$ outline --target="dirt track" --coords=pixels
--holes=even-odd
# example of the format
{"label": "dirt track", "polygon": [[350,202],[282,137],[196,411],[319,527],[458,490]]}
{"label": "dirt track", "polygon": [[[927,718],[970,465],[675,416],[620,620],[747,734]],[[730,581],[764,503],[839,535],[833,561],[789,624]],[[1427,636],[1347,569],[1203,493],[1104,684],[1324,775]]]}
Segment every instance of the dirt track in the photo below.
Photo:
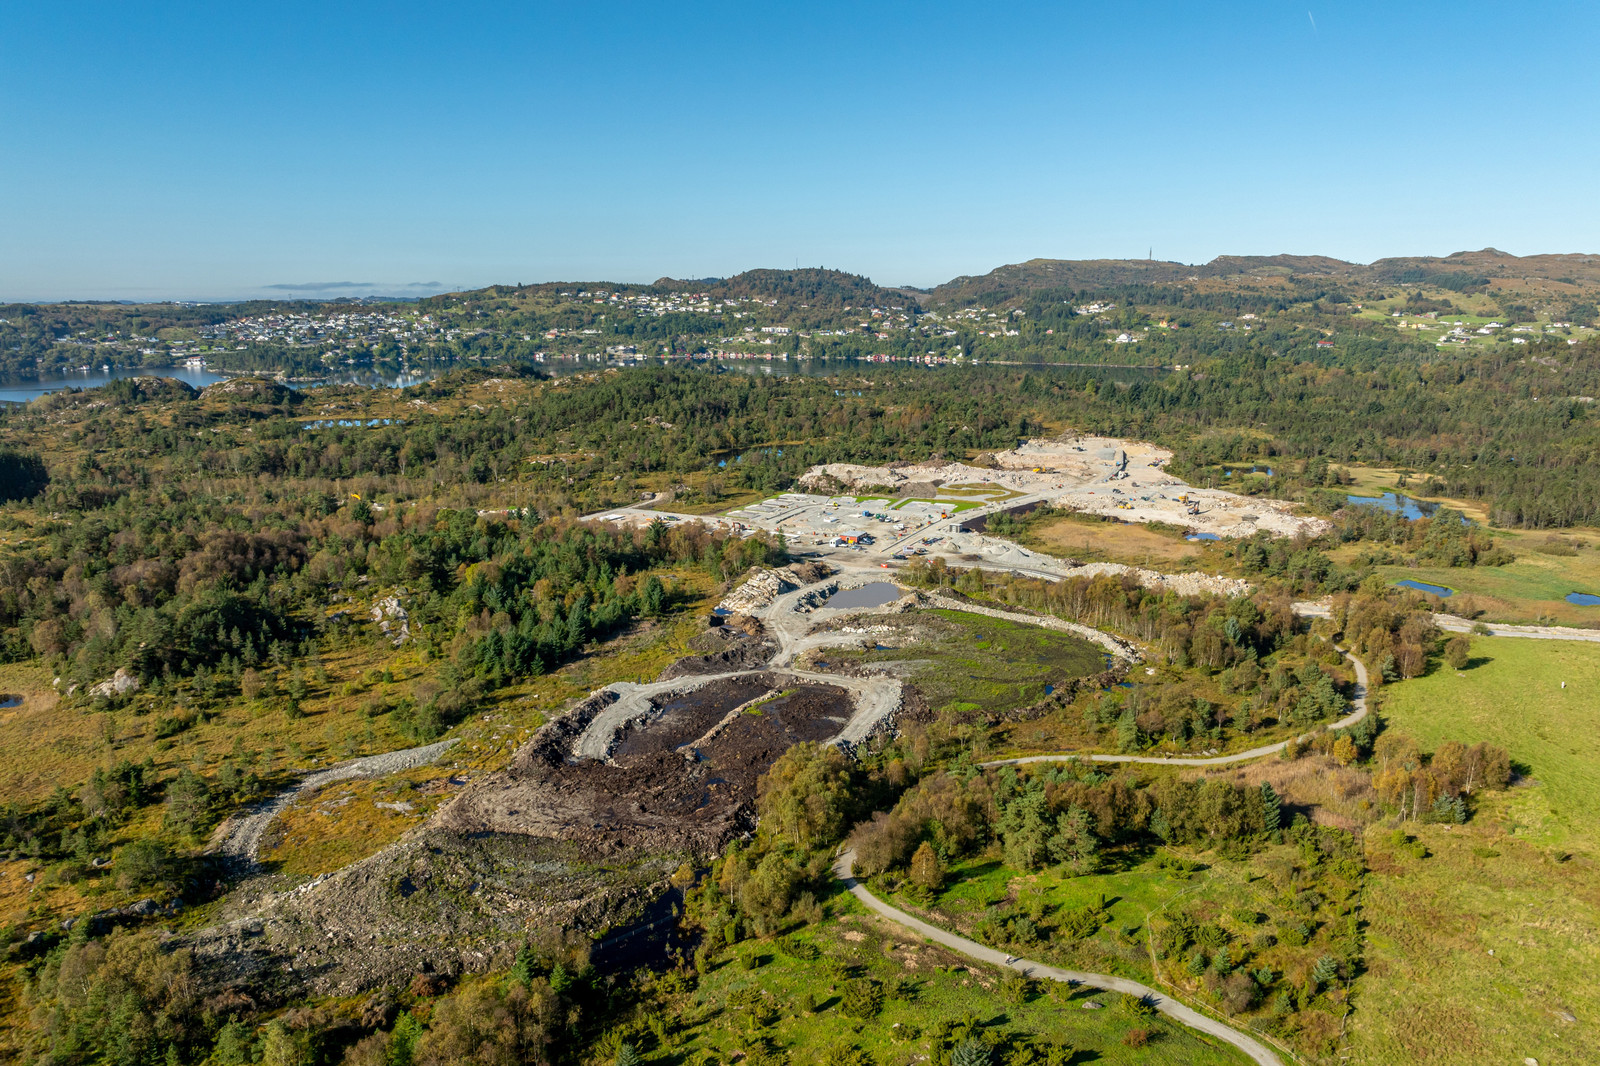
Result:
{"label": "dirt track", "polygon": [[293,785],[236,815],[223,825],[211,850],[247,871],[256,866],[261,839],[273,820],[303,794],[315,791],[333,782],[350,778],[383,776],[430,763],[458,741],[450,739],[427,745],[356,759],[305,775]]}

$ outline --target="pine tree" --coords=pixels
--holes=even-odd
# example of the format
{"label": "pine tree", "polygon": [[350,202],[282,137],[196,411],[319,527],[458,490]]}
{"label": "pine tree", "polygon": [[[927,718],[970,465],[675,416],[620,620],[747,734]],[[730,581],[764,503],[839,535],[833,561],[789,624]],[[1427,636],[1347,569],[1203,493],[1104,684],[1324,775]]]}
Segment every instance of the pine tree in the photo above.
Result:
{"label": "pine tree", "polygon": [[1324,985],[1335,979],[1338,975],[1338,967],[1336,961],[1330,956],[1324,955],[1315,962],[1312,972],[1312,978],[1318,986]]}
{"label": "pine tree", "polygon": [[1092,874],[1099,866],[1099,850],[1089,813],[1081,806],[1074,805],[1057,819],[1057,832],[1051,839],[1048,846],[1051,857],[1074,875]]}
{"label": "pine tree", "polygon": [[518,951],[513,965],[510,972],[511,981],[524,987],[529,987],[535,975],[537,960],[535,954],[529,946],[524,944]]}
{"label": "pine tree", "polygon": [[1132,708],[1124,710],[1117,723],[1118,750],[1125,753],[1139,750],[1141,742],[1141,734],[1133,713]]}
{"label": "pine tree", "polygon": [[622,1042],[618,1047],[614,1060],[614,1066],[640,1066],[641,1061],[640,1057],[631,1043]]}
{"label": "pine tree", "polygon": [[1264,830],[1269,833],[1279,830],[1282,825],[1282,807],[1281,800],[1269,782],[1263,782],[1260,788],[1260,801]]}
{"label": "pine tree", "polygon": [[955,1048],[951,1058],[951,1066],[990,1066],[992,1058],[990,1049],[980,1040],[973,1038],[968,1038]]}

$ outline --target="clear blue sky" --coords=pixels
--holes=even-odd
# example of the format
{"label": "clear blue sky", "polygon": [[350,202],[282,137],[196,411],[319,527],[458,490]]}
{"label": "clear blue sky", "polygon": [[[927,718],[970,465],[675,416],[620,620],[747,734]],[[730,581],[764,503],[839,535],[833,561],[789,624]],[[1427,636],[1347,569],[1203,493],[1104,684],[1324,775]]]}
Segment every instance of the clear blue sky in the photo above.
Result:
{"label": "clear blue sky", "polygon": [[1077,3],[755,4],[659,3],[175,3],[0,0],[0,298],[229,298],[341,281],[394,293],[505,282],[719,276],[758,266],[825,265],[867,274],[882,283],[923,285],[1029,258],[1143,257],[1199,262],[1224,253],[1321,253],[1356,260],[1494,246],[1513,252],[1600,251],[1600,7],[1591,3]]}

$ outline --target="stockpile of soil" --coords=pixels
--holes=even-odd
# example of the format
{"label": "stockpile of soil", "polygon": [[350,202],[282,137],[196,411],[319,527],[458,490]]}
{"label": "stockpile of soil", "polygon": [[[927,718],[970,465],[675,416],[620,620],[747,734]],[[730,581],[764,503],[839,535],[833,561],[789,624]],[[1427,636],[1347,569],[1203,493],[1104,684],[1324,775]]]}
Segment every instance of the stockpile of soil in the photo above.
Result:
{"label": "stockpile of soil", "polygon": [[769,638],[759,620],[741,615],[742,625],[727,624],[710,628],[690,641],[690,647],[705,654],[682,658],[669,665],[660,676],[663,681],[677,677],[724,673],[747,669],[757,669],[771,659],[777,649],[777,644]]}
{"label": "stockpile of soil", "polygon": [[837,734],[854,709],[850,693],[836,686],[801,682],[783,673],[764,673],[717,681],[659,700],[659,713],[626,728],[609,761],[572,758],[571,740],[608,701],[597,698],[541,730],[506,770],[485,778],[439,813],[438,824],[458,833],[509,833],[583,842],[601,855],[627,851],[687,851],[709,857],[737,835],[754,827],[755,780],[789,747],[800,741],[821,741]]}

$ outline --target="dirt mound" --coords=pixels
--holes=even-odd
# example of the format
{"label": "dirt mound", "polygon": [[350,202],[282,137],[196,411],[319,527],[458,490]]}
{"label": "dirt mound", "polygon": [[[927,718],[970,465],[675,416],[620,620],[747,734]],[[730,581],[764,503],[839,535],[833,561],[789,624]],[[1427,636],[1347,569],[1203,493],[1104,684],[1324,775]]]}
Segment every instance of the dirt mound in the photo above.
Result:
{"label": "dirt mound", "polygon": [[573,741],[616,696],[604,692],[541,731],[519,752],[509,769],[483,779],[441,811],[436,824],[461,834],[517,834],[580,842],[599,855],[636,850],[685,851],[708,857],[737,835],[753,827],[755,779],[795,742],[824,740],[837,734],[854,710],[850,693],[840,686],[799,682],[779,672],[713,680],[684,693],[658,697],[653,714],[623,726],[607,760],[572,758]]}
{"label": "dirt mound", "polygon": [[246,988],[257,1001],[278,1002],[305,994],[352,995],[378,986],[402,984],[418,973],[452,976],[507,967],[530,929],[604,929],[629,924],[660,894],[670,874],[686,856],[679,854],[621,854],[609,862],[583,845],[515,835],[464,835],[431,828],[346,869],[276,897],[259,910],[181,939],[192,950],[203,991],[208,995],[230,988]]}
{"label": "dirt mound", "polygon": [[716,626],[690,641],[690,647],[705,654],[682,658],[669,665],[659,676],[660,681],[678,677],[735,672],[742,669],[757,669],[770,660],[777,650],[777,644],[768,637],[757,621],[758,632],[753,635],[732,626]]}

